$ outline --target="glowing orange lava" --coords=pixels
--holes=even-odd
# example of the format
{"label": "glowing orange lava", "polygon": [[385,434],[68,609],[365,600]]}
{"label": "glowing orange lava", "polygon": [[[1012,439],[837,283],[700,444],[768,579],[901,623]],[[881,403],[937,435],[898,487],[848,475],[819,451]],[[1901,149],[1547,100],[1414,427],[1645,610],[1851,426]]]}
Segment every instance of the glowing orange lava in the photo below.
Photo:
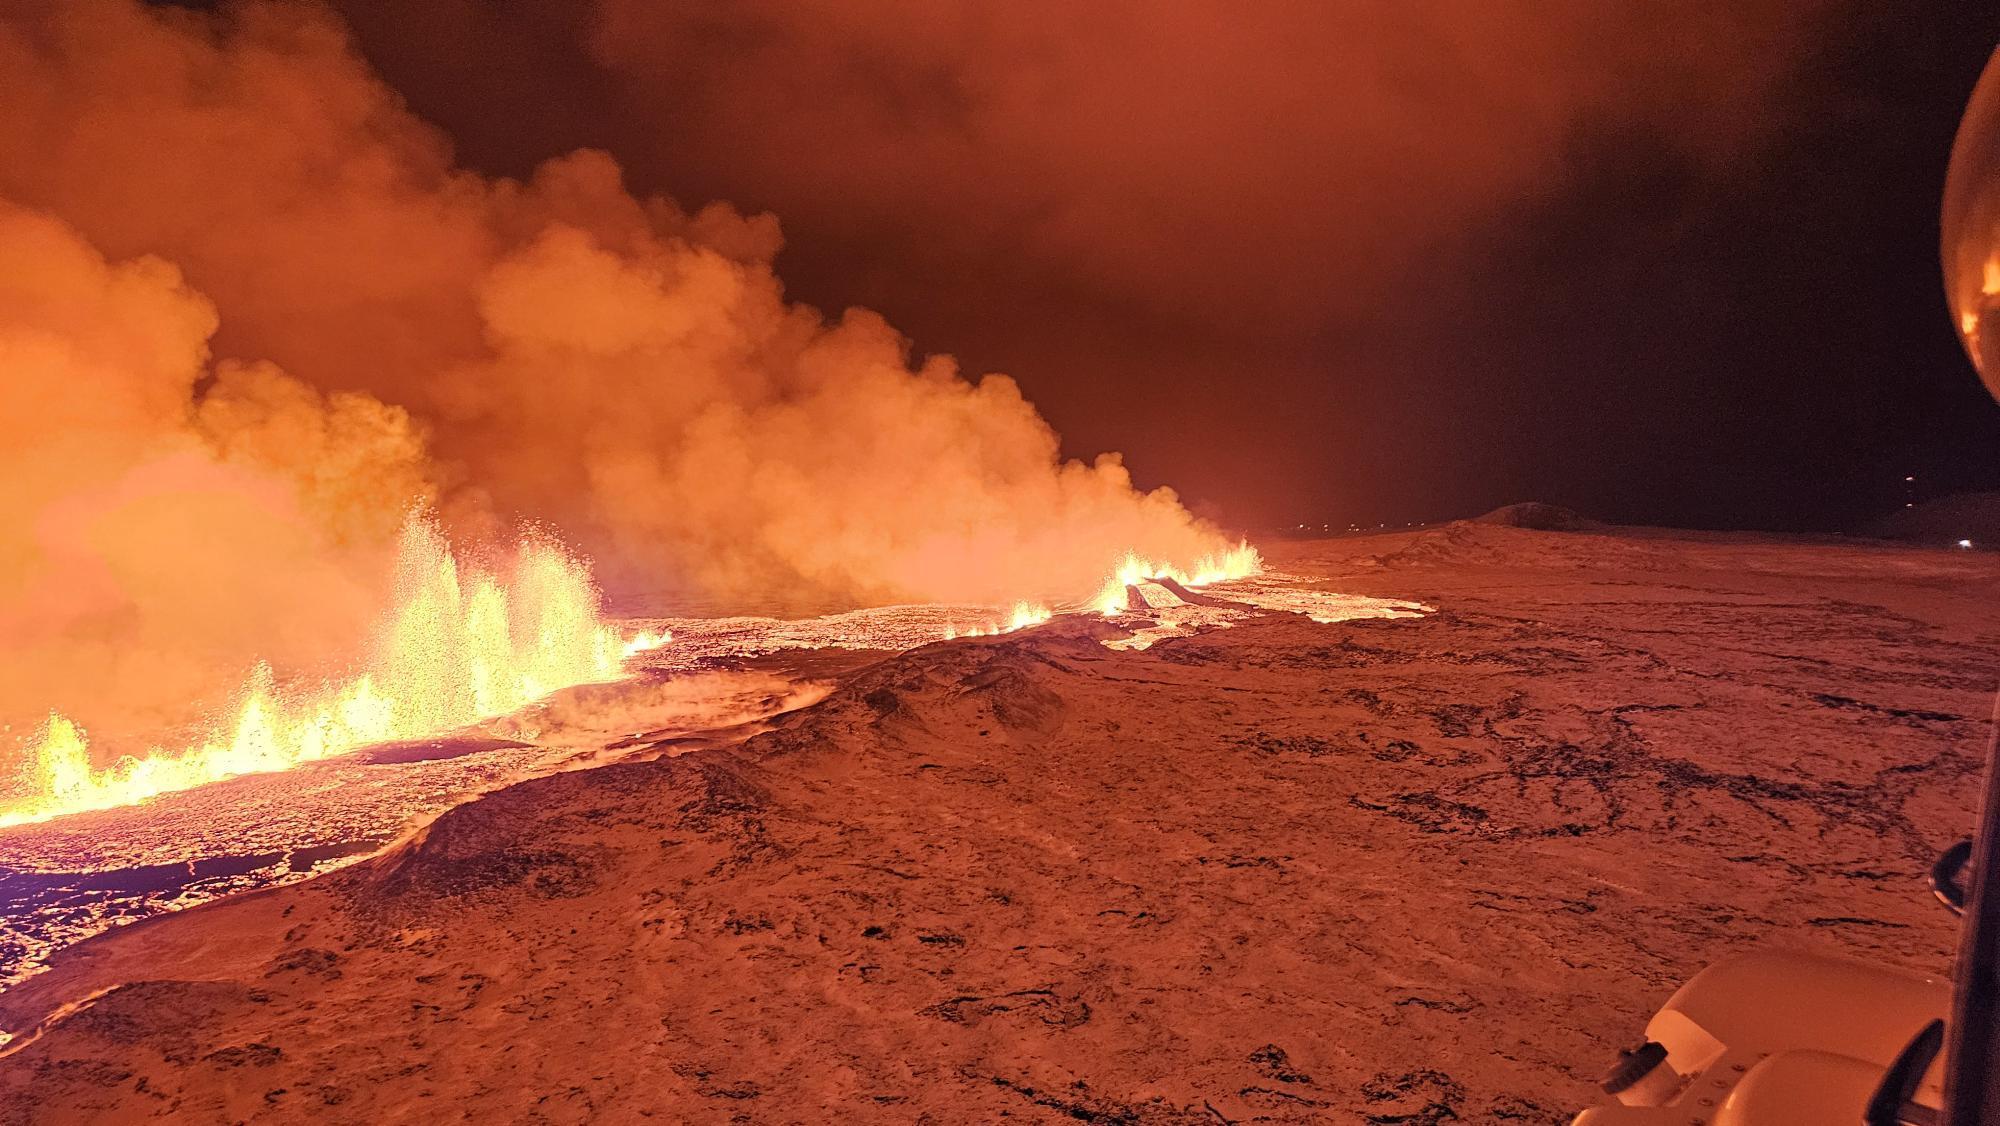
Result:
{"label": "glowing orange lava", "polygon": [[1005,622],[997,622],[989,625],[964,629],[947,626],[944,636],[947,641],[961,637],[993,636],[1008,633],[1051,620],[1054,612],[1047,607],[1022,601],[1014,604],[1010,618]]}
{"label": "glowing orange lava", "polygon": [[1092,604],[1096,611],[1108,617],[1122,613],[1128,609],[1128,587],[1143,581],[1168,579],[1185,587],[1195,587],[1256,575],[1263,570],[1262,557],[1256,548],[1241,540],[1236,547],[1216,556],[1204,556],[1186,571],[1168,564],[1151,561],[1129,553],[1107,579]]}
{"label": "glowing orange lava", "polygon": [[309,688],[280,689],[268,667],[258,667],[238,694],[232,717],[189,746],[123,757],[106,767],[93,767],[85,732],[65,716],[51,714],[30,751],[21,788],[0,810],[0,827],[142,802],[159,795],[245,774],[278,770],[376,743],[429,736],[510,711],[563,687],[618,678],[624,658],[667,643],[665,631],[625,639],[601,620],[599,595],[587,564],[544,535],[530,533],[518,545],[508,580],[461,566],[434,524],[414,516],[404,529],[397,565],[394,602],[376,634],[375,652],[363,671],[344,682]]}
{"label": "glowing orange lava", "polygon": [[[378,628],[373,655],[359,673],[342,682],[309,687],[280,687],[268,666],[253,671],[224,721],[185,746],[123,757],[105,767],[94,766],[86,733],[69,718],[53,713],[34,738],[20,787],[0,807],[0,827],[143,802],[157,796],[240,775],[281,770],[377,743],[427,737],[510,712],[563,687],[619,678],[625,660],[671,641],[665,629],[625,638],[605,623],[589,565],[543,534],[529,534],[518,544],[508,579],[461,565],[434,524],[414,516],[404,530],[397,566],[394,603]],[[1168,580],[1188,588],[1255,576],[1264,566],[1257,549],[1242,541],[1234,549],[1202,558],[1186,569],[1127,553],[1088,607],[1109,617],[1127,611],[1129,585]],[[945,639],[997,635],[1048,622],[1055,614],[1048,606],[1017,602],[1007,617],[969,628],[947,626]]]}

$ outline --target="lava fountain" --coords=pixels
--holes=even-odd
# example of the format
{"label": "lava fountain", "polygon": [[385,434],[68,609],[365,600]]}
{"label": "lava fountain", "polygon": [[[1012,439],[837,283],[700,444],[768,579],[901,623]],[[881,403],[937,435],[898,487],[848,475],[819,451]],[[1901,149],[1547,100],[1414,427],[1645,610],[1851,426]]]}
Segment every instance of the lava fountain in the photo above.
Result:
{"label": "lava fountain", "polygon": [[33,740],[19,785],[0,807],[0,827],[125,805],[231,777],[278,770],[377,743],[428,736],[509,712],[563,687],[618,678],[624,658],[670,640],[663,632],[626,639],[602,620],[600,598],[588,564],[545,533],[529,532],[516,546],[507,578],[462,564],[431,520],[414,514],[403,529],[396,566],[393,601],[376,632],[372,655],[359,672],[345,681],[311,686],[279,686],[268,666],[259,665],[236,695],[230,716],[180,748],[154,748],[142,756],[125,756],[105,767],[94,767],[85,731],[66,717],[53,713]]}
{"label": "lava fountain", "polygon": [[[531,532],[519,540],[506,577],[463,563],[431,520],[414,515],[402,530],[391,607],[375,630],[372,653],[359,671],[341,682],[280,685],[268,665],[254,669],[221,720],[177,747],[159,747],[96,767],[85,730],[64,715],[52,714],[33,738],[20,779],[10,795],[0,798],[0,827],[126,805],[236,776],[276,771],[374,744],[432,736],[507,713],[565,687],[621,678],[625,659],[669,642],[666,630],[625,637],[603,620],[600,597],[588,563],[545,533]],[[1130,587],[1149,580],[1195,587],[1252,576],[1263,570],[1259,551],[1245,542],[1182,567],[1127,554],[1088,606],[1109,617],[1127,611]],[[969,628],[946,626],[945,638],[992,636],[1047,622],[1055,615],[1046,605],[1020,601],[1004,619]]]}
{"label": "lava fountain", "polygon": [[1015,602],[1010,616],[1006,621],[962,629],[948,625],[944,634],[946,641],[962,637],[994,636],[1012,632],[1049,621],[1053,616],[1053,611],[1045,606],[1024,601]]}
{"label": "lava fountain", "polygon": [[1264,570],[1260,552],[1246,541],[1240,541],[1235,548],[1199,559],[1191,568],[1184,570],[1168,563],[1152,561],[1129,552],[1105,582],[1091,605],[1102,615],[1111,618],[1129,609],[1129,589],[1142,581],[1170,580],[1184,587],[1196,587],[1254,576]]}

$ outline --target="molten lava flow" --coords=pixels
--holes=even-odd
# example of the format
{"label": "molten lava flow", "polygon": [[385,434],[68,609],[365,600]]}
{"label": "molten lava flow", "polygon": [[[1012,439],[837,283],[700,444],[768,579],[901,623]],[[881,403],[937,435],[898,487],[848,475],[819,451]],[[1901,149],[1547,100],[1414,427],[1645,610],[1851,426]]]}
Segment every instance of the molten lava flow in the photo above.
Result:
{"label": "molten lava flow", "polygon": [[986,626],[963,629],[947,625],[944,636],[947,641],[962,637],[994,636],[1015,631],[1052,620],[1053,612],[1047,607],[1022,601],[1015,603],[1010,617],[1005,623],[994,623]]}
{"label": "molten lava flow", "polygon": [[424,737],[510,711],[560,688],[619,677],[623,658],[662,645],[670,638],[664,631],[625,640],[600,619],[600,599],[587,564],[544,535],[530,534],[518,544],[509,581],[460,566],[440,532],[427,520],[414,516],[404,529],[397,566],[394,603],[377,633],[375,653],[363,672],[344,682],[311,689],[280,689],[268,667],[259,666],[239,693],[232,718],[177,752],[157,748],[142,757],[125,756],[105,768],[92,766],[86,734],[69,718],[51,714],[29,755],[21,794],[0,808],[0,827],[141,802],[156,796],[239,775],[278,770],[378,742]]}
{"label": "molten lava flow", "polygon": [[621,655],[627,658],[661,648],[672,639],[671,631],[663,629],[656,631],[641,631],[625,642],[621,648]]}
{"label": "molten lava flow", "polygon": [[1143,581],[1168,579],[1184,587],[1194,587],[1253,576],[1263,569],[1261,554],[1244,540],[1235,547],[1217,556],[1203,556],[1190,570],[1184,571],[1169,564],[1152,562],[1130,553],[1107,579],[1093,602],[1093,607],[1107,618],[1128,610],[1128,588]]}

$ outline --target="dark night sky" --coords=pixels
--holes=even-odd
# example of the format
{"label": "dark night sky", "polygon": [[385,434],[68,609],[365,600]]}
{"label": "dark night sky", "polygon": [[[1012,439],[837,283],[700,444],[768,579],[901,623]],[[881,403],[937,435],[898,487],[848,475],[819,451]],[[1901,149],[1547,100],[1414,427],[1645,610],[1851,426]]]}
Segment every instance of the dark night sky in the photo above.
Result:
{"label": "dark night sky", "polygon": [[1936,264],[1936,206],[1955,119],[2000,30],[1991,5],[1857,3],[1130,6],[734,3],[707,5],[340,0],[365,53],[415,109],[450,133],[467,165],[510,175],[579,145],[610,149],[637,189],[776,212],[788,236],[780,267],[794,296],[827,308],[870,305],[930,350],[1015,375],[1078,454],[1121,449],[1143,483],[1172,483],[1197,506],[1239,525],[1437,519],[1536,497],[1621,522],[1792,529],[1849,529],[1901,503],[1910,473],[1920,496],[2000,485],[2000,416],[1959,354],[1942,306]]}

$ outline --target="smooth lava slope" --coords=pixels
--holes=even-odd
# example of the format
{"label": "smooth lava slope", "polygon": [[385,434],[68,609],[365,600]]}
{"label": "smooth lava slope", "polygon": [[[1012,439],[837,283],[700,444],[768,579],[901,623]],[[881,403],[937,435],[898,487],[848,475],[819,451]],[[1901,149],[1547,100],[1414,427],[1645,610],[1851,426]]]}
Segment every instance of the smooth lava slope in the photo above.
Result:
{"label": "smooth lava slope", "polygon": [[1678,982],[1711,960],[1760,944],[1846,952],[1932,972],[1946,967],[1955,925],[1923,890],[1928,860],[1968,827],[2000,647],[2000,562],[1984,554],[1728,537],[1541,532],[1460,524],[1415,534],[1296,545],[1283,567],[1322,575],[1331,589],[1421,600],[1438,610],[1421,618],[1330,623],[1274,613],[1141,649],[1107,649],[1103,624],[1071,619],[1014,635],[929,645],[856,671],[828,698],[738,745],[539,778],[451,810],[408,844],[330,875],[126,927],[59,954],[50,970],[0,997],[0,1116],[10,1121],[876,1121],[1558,1123],[1592,1097],[1590,1080]]}

